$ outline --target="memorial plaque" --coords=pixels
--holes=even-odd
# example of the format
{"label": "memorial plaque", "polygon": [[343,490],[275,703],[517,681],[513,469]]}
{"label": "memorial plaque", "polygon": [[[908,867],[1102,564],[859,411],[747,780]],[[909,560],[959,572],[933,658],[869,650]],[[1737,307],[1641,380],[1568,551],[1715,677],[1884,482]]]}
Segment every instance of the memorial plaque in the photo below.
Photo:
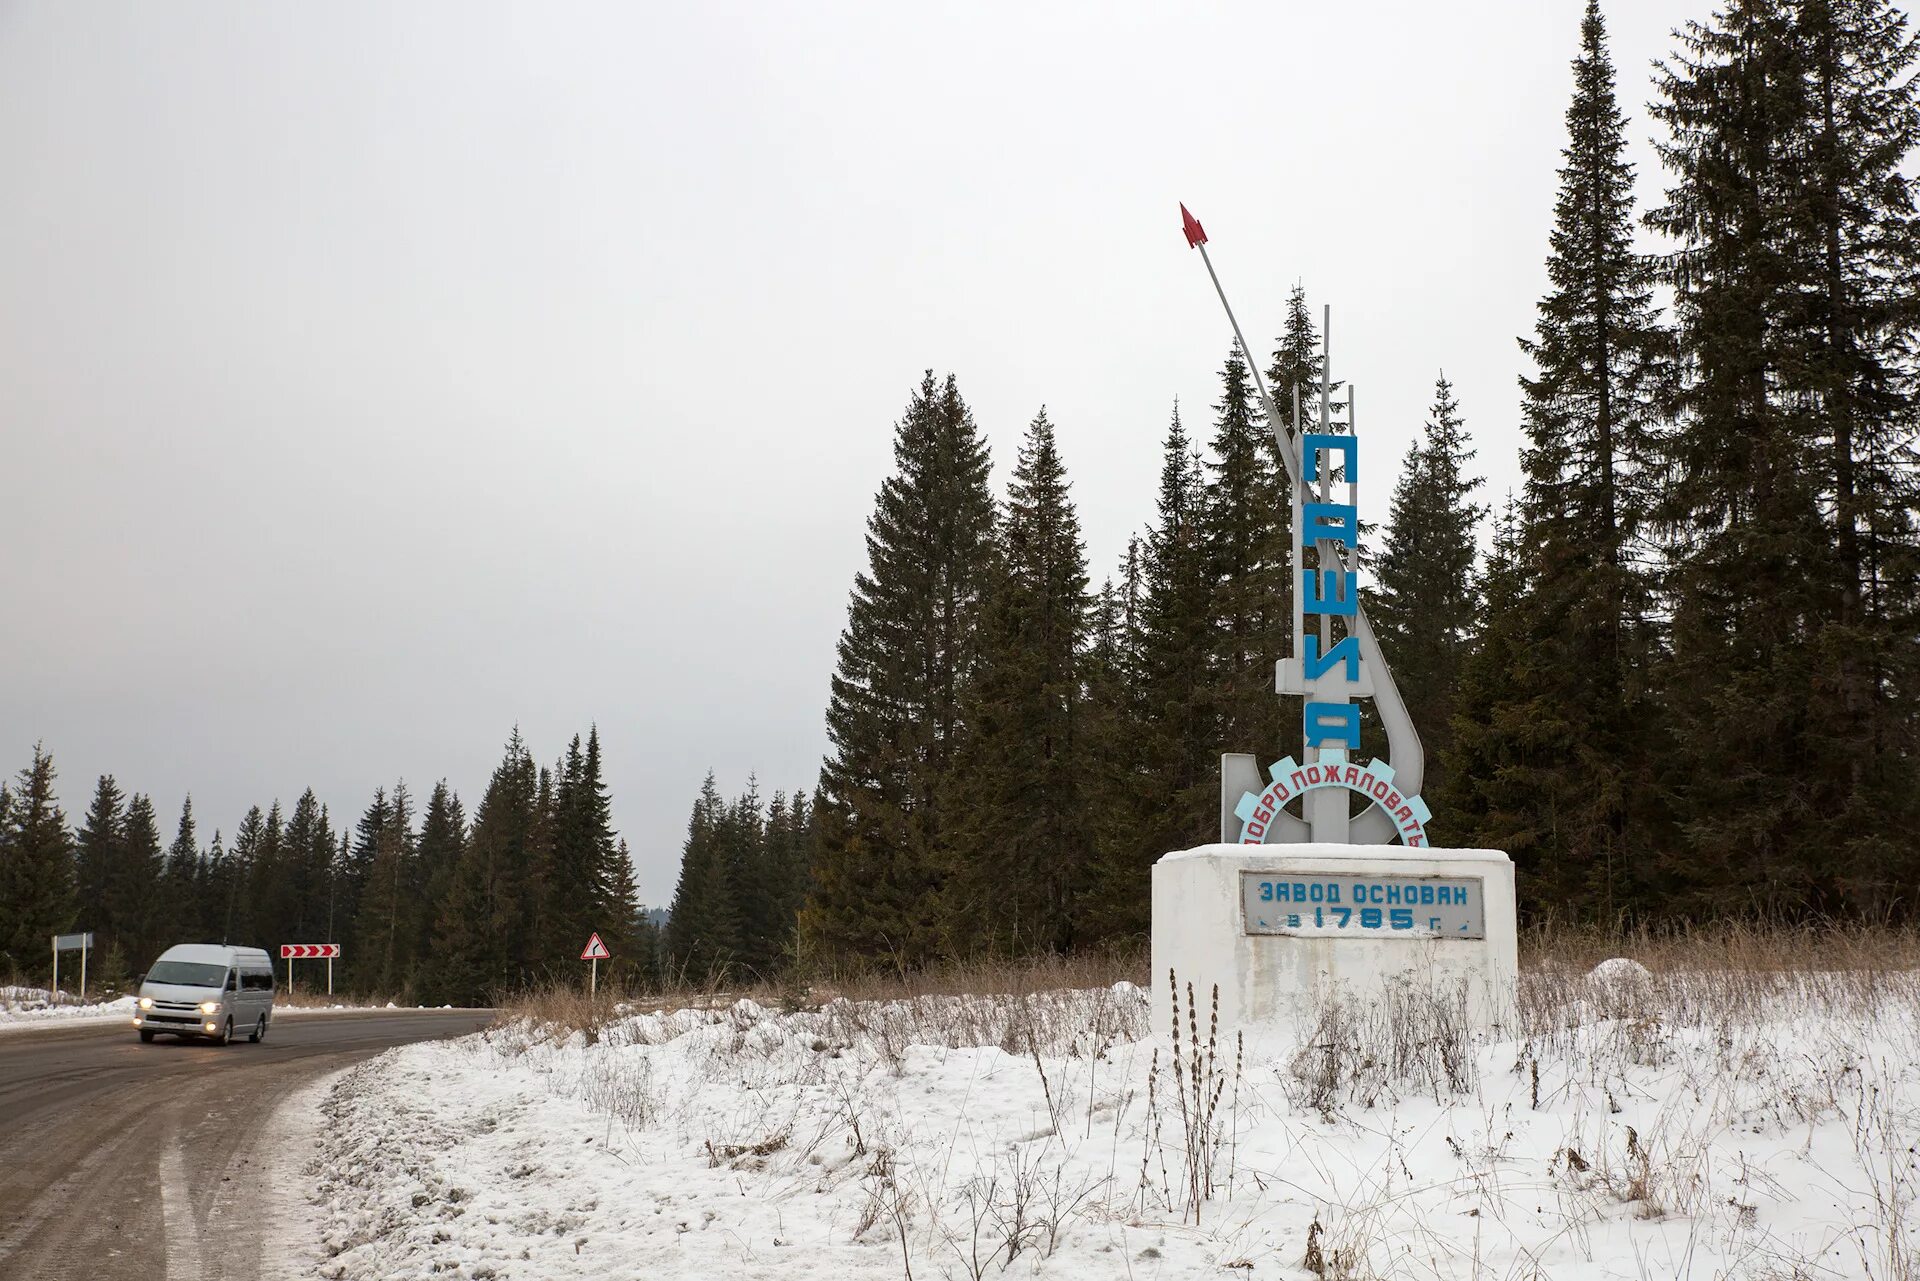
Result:
{"label": "memorial plaque", "polygon": [[1308,871],[1242,871],[1241,882],[1244,930],[1251,935],[1481,940],[1486,937],[1484,886],[1479,876],[1360,874]]}

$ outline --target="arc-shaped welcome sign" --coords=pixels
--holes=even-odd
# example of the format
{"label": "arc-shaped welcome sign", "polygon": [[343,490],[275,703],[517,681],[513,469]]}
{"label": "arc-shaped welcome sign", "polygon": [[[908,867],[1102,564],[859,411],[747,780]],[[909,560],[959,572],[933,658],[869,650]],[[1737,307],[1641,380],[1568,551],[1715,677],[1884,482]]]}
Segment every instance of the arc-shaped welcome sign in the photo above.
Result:
{"label": "arc-shaped welcome sign", "polygon": [[1394,784],[1396,772],[1391,764],[1375,758],[1363,766],[1350,763],[1325,761],[1303,766],[1289,756],[1270,767],[1271,782],[1260,793],[1244,793],[1235,810],[1243,825],[1239,844],[1264,844],[1270,824],[1291,799],[1317,789],[1338,787],[1357,792],[1371,802],[1390,821],[1402,844],[1410,848],[1427,846],[1424,824],[1431,819],[1430,809],[1418,795],[1404,795]]}

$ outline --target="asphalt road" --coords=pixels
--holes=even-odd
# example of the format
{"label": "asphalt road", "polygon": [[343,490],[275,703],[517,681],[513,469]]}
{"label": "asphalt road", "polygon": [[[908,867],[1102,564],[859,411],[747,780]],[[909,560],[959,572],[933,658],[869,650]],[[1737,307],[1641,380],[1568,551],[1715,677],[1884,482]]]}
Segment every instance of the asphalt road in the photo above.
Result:
{"label": "asphalt road", "polygon": [[475,1031],[492,1020],[490,1010],[328,1013],[277,1019],[265,1042],[212,1046],[164,1037],[145,1045],[126,1024],[0,1033],[0,1281],[209,1281],[258,1277],[278,1270],[277,1261],[261,1257],[277,1237],[271,1220],[288,1190],[267,1186],[275,1166],[273,1112],[289,1093],[330,1072],[396,1045]]}

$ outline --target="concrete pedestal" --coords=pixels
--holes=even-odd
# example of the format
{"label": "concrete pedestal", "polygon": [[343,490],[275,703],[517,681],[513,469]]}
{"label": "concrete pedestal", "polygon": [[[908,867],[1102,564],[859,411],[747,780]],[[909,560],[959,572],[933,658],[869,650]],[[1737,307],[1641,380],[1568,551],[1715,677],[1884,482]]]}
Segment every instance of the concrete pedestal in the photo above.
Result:
{"label": "concrete pedestal", "polygon": [[1472,1016],[1481,1023],[1506,1022],[1517,976],[1517,927],[1512,863],[1504,852],[1339,844],[1220,844],[1167,854],[1154,866],[1152,881],[1152,962],[1153,1032],[1167,1036],[1172,1013],[1167,973],[1173,970],[1183,994],[1191,981],[1204,1020],[1213,985],[1218,983],[1222,1029],[1306,1014],[1316,988],[1331,983],[1358,997],[1403,974],[1420,983],[1465,984]]}

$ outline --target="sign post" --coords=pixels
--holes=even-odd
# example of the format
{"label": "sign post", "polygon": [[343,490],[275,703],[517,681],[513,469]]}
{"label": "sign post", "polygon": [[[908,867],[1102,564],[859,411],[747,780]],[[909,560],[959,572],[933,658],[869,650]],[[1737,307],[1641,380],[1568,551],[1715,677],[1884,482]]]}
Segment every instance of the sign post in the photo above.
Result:
{"label": "sign post", "polygon": [[55,935],[52,941],[53,974],[52,979],[52,995],[56,1003],[59,991],[59,956],[62,951],[78,950],[81,954],[81,966],[79,988],[80,999],[84,1002],[86,985],[87,955],[94,943],[94,934],[89,932]]}
{"label": "sign post", "polygon": [[[1151,970],[1214,994],[1222,1024],[1296,1016],[1319,986],[1376,988],[1406,977],[1467,987],[1478,1019],[1497,1021],[1510,1009],[1517,972],[1517,937],[1512,860],[1501,850],[1432,849],[1427,831],[1433,814],[1421,796],[1425,750],[1369,621],[1360,590],[1360,453],[1351,383],[1336,403],[1330,369],[1330,311],[1323,312],[1319,351],[1285,413],[1268,389],[1211,262],[1206,231],[1182,205],[1183,233],[1201,258],[1229,321],[1286,474],[1290,496],[1274,517],[1291,520],[1292,654],[1276,656],[1275,693],[1301,701],[1298,735],[1222,754],[1219,843],[1168,853],[1153,866]],[[1363,753],[1361,700],[1370,701],[1387,749],[1384,760]],[[1155,983],[1153,1024],[1168,1028],[1176,989]]]}
{"label": "sign post", "polygon": [[597,964],[599,959],[611,959],[611,954],[596,931],[591,936],[581,954],[581,959],[588,960],[593,964],[590,973],[590,997],[597,993]]}
{"label": "sign post", "polygon": [[333,960],[341,955],[340,945],[336,943],[319,944],[282,944],[280,951],[281,957],[287,961],[289,992],[293,987],[293,960],[298,959],[325,959],[327,963],[327,993],[330,998],[333,994]]}

